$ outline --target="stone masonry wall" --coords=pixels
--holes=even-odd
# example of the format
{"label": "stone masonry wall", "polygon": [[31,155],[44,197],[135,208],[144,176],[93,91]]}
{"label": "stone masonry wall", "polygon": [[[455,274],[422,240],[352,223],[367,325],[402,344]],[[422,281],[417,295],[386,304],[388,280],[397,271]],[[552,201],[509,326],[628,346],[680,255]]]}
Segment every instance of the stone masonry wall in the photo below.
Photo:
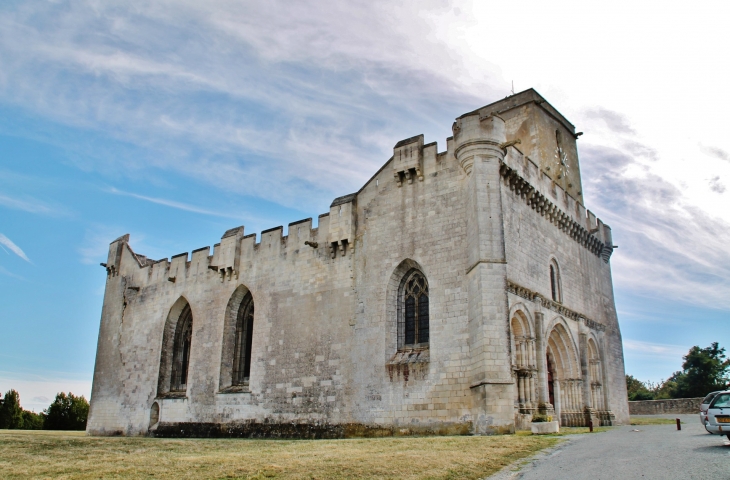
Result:
{"label": "stone masonry wall", "polygon": [[[517,150],[504,135],[531,129],[516,127],[490,111],[540,97],[531,90],[458,118],[444,153],[418,136],[397,143],[393,157],[357,193],[338,198],[313,229],[311,218],[290,224],[286,237],[281,226],[246,236],[243,227],[228,230],[218,244],[155,262],[133,251],[128,234],[112,242],[106,264],[107,282],[99,334],[88,433],[98,435],[325,437],[427,433],[497,433],[514,431],[514,387],[509,317],[520,307],[543,337],[555,324],[565,325],[577,352],[584,352],[587,337],[600,344],[608,406],[619,423],[628,419],[620,334],[614,305],[609,265],[596,252],[604,245],[611,245],[610,230]],[[428,281],[430,338],[426,349],[399,349],[397,343],[397,291],[402,278],[412,268],[420,269]],[[250,292],[255,304],[250,382],[246,387],[230,388],[231,346],[236,303]],[[558,207],[593,231],[585,247],[531,207],[502,177],[506,166],[534,184]],[[171,336],[181,311],[189,304],[193,318],[191,351],[186,392],[170,393]],[[564,295],[563,310],[536,300],[535,295],[549,296],[548,264],[552,258],[560,264]],[[532,152],[551,151],[544,143],[550,120],[540,119],[539,135],[532,135]],[[512,118],[559,117],[547,106]],[[159,407],[159,422],[151,425],[153,406]],[[538,388],[545,394],[546,380],[543,367]],[[539,356],[544,363],[544,341]]]}
{"label": "stone masonry wall", "polygon": [[656,400],[628,401],[630,415],[649,415],[672,414],[699,414],[700,409],[700,405],[704,397],[696,398],[672,399]]}
{"label": "stone masonry wall", "polygon": [[[549,219],[532,208],[519,193],[506,187],[503,192],[505,231],[508,266],[508,281],[551,299],[550,260],[558,261],[563,297],[562,305],[590,320],[586,322],[568,317],[557,311],[514,294],[510,295],[510,305],[513,312],[518,308],[534,320],[534,313],[541,313],[544,317],[541,334],[545,338],[559,321],[568,327],[576,351],[581,351],[580,334],[591,336],[600,346],[604,369],[604,385],[607,390],[609,408],[619,424],[628,421],[628,412],[621,338],[614,302],[610,266],[602,258],[572,238]],[[582,220],[588,229],[598,228],[597,224],[586,224],[592,218],[584,208],[551,182],[541,182],[534,164],[515,147],[511,147],[504,163],[521,173],[524,178],[539,188],[564,211],[572,213],[573,218]]]}

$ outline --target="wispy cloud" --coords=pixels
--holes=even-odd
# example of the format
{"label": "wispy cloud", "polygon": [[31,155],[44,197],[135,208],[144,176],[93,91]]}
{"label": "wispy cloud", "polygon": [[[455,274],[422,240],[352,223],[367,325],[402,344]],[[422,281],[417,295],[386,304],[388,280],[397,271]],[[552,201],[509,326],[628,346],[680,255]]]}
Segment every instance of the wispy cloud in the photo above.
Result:
{"label": "wispy cloud", "polygon": [[[174,174],[190,181],[193,186],[258,198],[293,207],[327,204],[333,197],[354,191],[391,155],[395,141],[420,133],[443,144],[453,117],[504,95],[502,71],[481,57],[473,37],[461,31],[479,22],[468,14],[471,5],[446,1],[364,2],[206,2],[171,0],[133,6],[120,1],[20,4],[0,16],[0,101],[59,124],[100,133],[115,146],[66,141],[65,148],[78,153],[72,160],[81,168],[131,180]],[[716,308],[730,308],[730,251],[727,242],[730,226],[690,203],[682,189],[646,166],[664,159],[660,143],[643,140],[640,124],[619,108],[584,103],[574,110],[587,134],[580,146],[584,190],[589,207],[613,227],[615,241],[621,245],[612,258],[616,285],[657,298],[669,298]],[[207,216],[252,219],[249,214],[229,214],[219,208],[195,205],[148,194],[111,189],[111,193]],[[714,171],[703,174],[702,186],[714,199],[727,194],[724,173]],[[80,248],[85,262],[102,255],[116,232],[102,239],[94,235]],[[703,152],[721,160],[729,158],[719,139]],[[542,76],[541,55],[526,63]],[[138,149],[127,153],[116,145],[132,145]],[[450,42],[444,40],[446,30],[455,32]],[[598,98],[601,86],[595,86],[590,93]],[[478,37],[488,47],[493,37]],[[552,70],[554,83],[560,73]]]}
{"label": "wispy cloud", "polygon": [[730,224],[720,219],[713,218],[688,202],[680,189],[652,173],[641,162],[621,151],[607,147],[585,144],[582,149],[584,188],[587,198],[605,222],[612,226],[614,242],[620,245],[611,259],[615,284],[621,288],[656,298],[669,298],[712,308],[730,309],[730,300],[725,293],[730,290],[730,247],[725,240],[730,237]]}
{"label": "wispy cloud", "polygon": [[722,160],[730,162],[730,153],[720,148],[711,146],[701,146],[702,151],[709,155]]}
{"label": "wispy cloud", "polygon": [[0,233],[0,245],[6,247],[15,254],[27,262],[32,263],[20,247],[19,247],[8,238],[4,234]]}
{"label": "wispy cloud", "polygon": [[242,219],[245,217],[238,215],[233,215],[215,211],[180,202],[162,198],[150,197],[129,192],[122,191],[112,187],[108,189],[108,192],[117,195],[122,195],[153,203],[189,212],[212,216],[237,219]]}
{"label": "wispy cloud", "polygon": [[662,357],[675,361],[686,355],[689,350],[689,346],[685,346],[648,342],[628,339],[624,339],[623,344],[624,350],[631,353],[656,357]]}
{"label": "wispy cloud", "polygon": [[723,194],[726,190],[725,185],[721,181],[720,176],[713,176],[708,182],[711,191],[719,194]]}
{"label": "wispy cloud", "polygon": [[[453,79],[471,77],[453,49],[432,39],[433,26],[423,8],[447,11],[451,8],[440,4],[373,2],[328,3],[320,5],[267,2],[255,5],[226,2],[204,6],[190,0],[130,8],[123,3],[29,6],[20,6],[0,20],[0,59],[12,67],[0,74],[0,98],[62,123],[102,131],[145,148],[147,154],[124,159],[124,176],[153,171],[177,173],[222,190],[237,191],[295,207],[304,195],[325,204],[333,197],[356,189],[389,157],[396,140],[427,130],[433,140],[443,141],[454,116],[482,101],[490,88],[487,80],[472,92]],[[84,167],[99,170],[120,158],[112,154]],[[488,80],[490,72],[484,67],[481,75]]]}
{"label": "wispy cloud", "polygon": [[[84,264],[91,265],[106,261],[111,241],[123,234],[124,230],[120,228],[107,225],[93,224],[88,227],[85,232],[83,241],[78,245],[77,250],[81,257],[80,261]],[[138,241],[143,239],[135,238]]]}
{"label": "wispy cloud", "polygon": [[624,134],[636,134],[635,130],[631,127],[627,118],[620,113],[601,107],[597,107],[595,108],[588,109],[583,113],[586,117],[600,120],[604,122],[606,126],[615,133]]}
{"label": "wispy cloud", "polygon": [[26,197],[22,199],[20,198],[14,198],[0,193],[0,205],[10,208],[36,214],[41,214],[52,215],[61,213],[60,210],[34,198]]}
{"label": "wispy cloud", "polygon": [[26,279],[25,278],[10,271],[0,265],[0,274],[2,274],[16,279],[25,281]]}

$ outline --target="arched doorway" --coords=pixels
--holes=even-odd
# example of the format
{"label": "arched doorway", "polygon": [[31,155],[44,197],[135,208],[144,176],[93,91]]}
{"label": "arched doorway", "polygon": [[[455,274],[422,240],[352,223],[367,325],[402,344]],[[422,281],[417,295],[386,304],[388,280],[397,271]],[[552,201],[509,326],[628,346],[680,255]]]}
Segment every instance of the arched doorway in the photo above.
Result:
{"label": "arched doorway", "polygon": [[549,335],[546,349],[548,374],[548,387],[549,397],[562,426],[583,426],[585,422],[584,409],[585,408],[582,390],[583,381],[579,365],[577,352],[572,336],[563,323],[557,323],[551,330]]}

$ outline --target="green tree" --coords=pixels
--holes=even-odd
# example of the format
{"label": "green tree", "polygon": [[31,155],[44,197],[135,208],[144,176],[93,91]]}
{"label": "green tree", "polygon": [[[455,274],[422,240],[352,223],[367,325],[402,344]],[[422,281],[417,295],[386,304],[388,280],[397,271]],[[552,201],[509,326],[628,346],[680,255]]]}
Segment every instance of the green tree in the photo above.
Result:
{"label": "green tree", "polygon": [[650,400],[654,399],[654,394],[647,386],[644,382],[642,382],[631,375],[626,375],[626,379],[627,387],[628,398],[630,401],[643,400]]}
{"label": "green tree", "polygon": [[27,430],[39,430],[43,429],[44,422],[44,418],[42,414],[37,414],[31,411],[24,410],[22,411],[23,421],[23,428]]}
{"label": "green tree", "polygon": [[683,398],[702,397],[711,391],[722,390],[728,387],[728,369],[730,369],[730,360],[725,357],[725,349],[720,347],[718,342],[713,342],[709,347],[703,348],[694,345],[684,357],[683,371],[675,373],[668,381],[672,381],[676,384],[672,390],[672,398]]}
{"label": "green tree", "polygon": [[68,395],[62,392],[58,393],[53,403],[44,412],[45,420],[44,425],[44,429],[53,430],[85,430],[89,409],[89,405],[86,399],[82,396],[78,397],[69,392]]}
{"label": "green tree", "polygon": [[669,399],[676,398],[677,378],[682,375],[682,371],[677,371],[665,381],[662,381],[652,389],[655,396],[654,398],[658,400],[661,399]]}
{"label": "green tree", "polygon": [[20,405],[19,395],[17,391],[10,389],[5,395],[1,405],[0,406],[0,428],[9,429],[18,429],[23,428],[23,420],[22,409]]}

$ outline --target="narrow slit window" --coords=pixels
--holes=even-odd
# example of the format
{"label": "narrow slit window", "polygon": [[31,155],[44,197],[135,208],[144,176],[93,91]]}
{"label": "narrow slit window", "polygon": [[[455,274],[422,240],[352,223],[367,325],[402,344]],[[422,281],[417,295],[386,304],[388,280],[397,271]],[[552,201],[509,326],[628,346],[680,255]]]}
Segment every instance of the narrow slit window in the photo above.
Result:
{"label": "narrow slit window", "polygon": [[552,259],[550,266],[550,275],[551,297],[553,301],[557,302],[562,303],[563,300],[562,295],[562,289],[560,271],[559,267],[556,261]]}

